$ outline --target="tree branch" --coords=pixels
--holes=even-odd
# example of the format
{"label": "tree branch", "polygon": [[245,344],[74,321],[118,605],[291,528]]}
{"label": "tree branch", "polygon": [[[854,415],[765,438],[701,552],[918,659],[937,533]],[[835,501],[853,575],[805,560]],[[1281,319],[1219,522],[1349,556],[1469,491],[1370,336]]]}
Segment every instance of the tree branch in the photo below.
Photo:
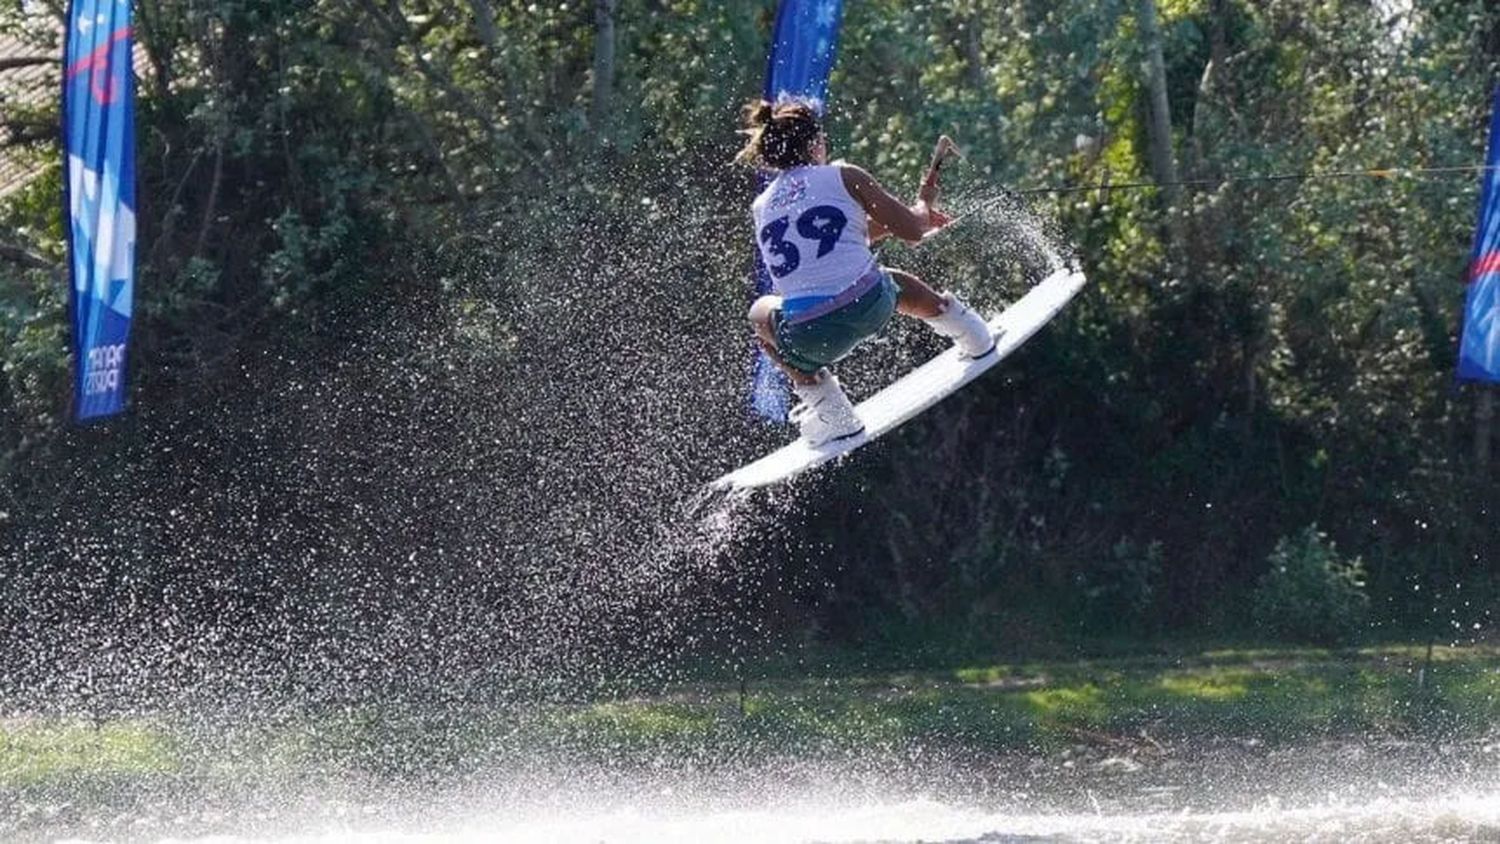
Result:
{"label": "tree branch", "polygon": [[593,85],[590,109],[590,121],[597,136],[607,144],[609,137],[606,125],[610,118],[611,100],[615,74],[617,0],[595,0],[593,76]]}
{"label": "tree branch", "polygon": [[360,4],[386,33],[410,49],[412,62],[426,79],[435,86],[454,108],[476,122],[484,132],[492,147],[500,147],[500,134],[493,120],[478,107],[446,74],[426,59],[420,42],[413,37],[405,19],[397,10],[389,15],[376,6],[373,0],[359,0]]}
{"label": "tree branch", "polygon": [[29,123],[18,121],[0,121],[0,149],[30,145],[38,142],[56,140],[58,136],[58,126],[48,123]]}
{"label": "tree branch", "polygon": [[209,192],[204,213],[193,252],[192,257],[196,258],[201,256],[206,246],[209,233],[216,213],[223,173],[224,148],[221,142],[216,149],[213,173],[211,177]]}
{"label": "tree branch", "polygon": [[57,58],[36,56],[30,57],[14,56],[10,57],[0,58],[0,71],[47,65],[61,65],[61,60]]}
{"label": "tree branch", "polygon": [[59,275],[62,269],[61,265],[23,247],[11,243],[0,242],[0,258],[28,269],[47,270]]}

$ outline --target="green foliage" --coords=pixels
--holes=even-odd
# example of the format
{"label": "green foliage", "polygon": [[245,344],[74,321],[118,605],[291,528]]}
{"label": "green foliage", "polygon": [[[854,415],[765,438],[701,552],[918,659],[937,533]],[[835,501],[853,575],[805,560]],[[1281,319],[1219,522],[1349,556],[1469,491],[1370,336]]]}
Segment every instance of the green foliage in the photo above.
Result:
{"label": "green foliage", "polygon": [[[1374,5],[1318,0],[1163,0],[1159,4],[1175,148],[1183,177],[1204,181],[1168,210],[1154,190],[1087,190],[1036,200],[1082,259],[1091,288],[1005,368],[889,440],[808,509],[806,535],[839,553],[780,557],[780,575],[827,586],[804,597],[817,629],[857,640],[882,626],[953,627],[963,641],[1044,641],[1060,630],[1203,626],[1253,590],[1272,538],[1316,518],[1370,562],[1370,594],[1390,619],[1422,618],[1414,578],[1466,584],[1487,576],[1494,533],[1474,502],[1495,501],[1495,480],[1465,466],[1470,399],[1449,389],[1461,273],[1477,203],[1476,179],[1415,177],[1216,182],[1229,176],[1466,163],[1481,160],[1500,14],[1480,0],[1414,4],[1404,32],[1391,30]],[[752,179],[729,170],[736,106],[759,92],[774,1],[621,0],[612,109],[593,114],[594,4],[431,0],[278,2],[141,0],[138,36],[148,55],[140,76],[138,300],[131,384],[138,403],[179,421],[206,384],[253,401],[236,379],[288,348],[312,370],[342,350],[341,326],[415,312],[447,324],[470,366],[516,366],[510,303],[539,289],[580,238],[635,261],[669,219],[691,284],[714,291],[693,324],[739,325],[748,237],[737,226]],[[863,164],[900,194],[910,193],[937,132],[954,134],[970,162],[947,172],[955,207],[994,195],[994,188],[1116,184],[1149,178],[1135,3],[968,0],[943,5],[874,0],[848,4],[829,120],[835,154]],[[66,292],[57,273],[0,263],[0,512],[46,514],[58,503],[28,488],[64,464],[68,375]],[[887,252],[885,259],[992,302],[1017,295],[1036,268],[1000,248],[996,230],[974,227],[919,250]],[[58,169],[0,203],[0,240],[52,261],[62,260]],[[0,29],[52,50],[57,27],[6,6]],[[21,152],[55,160],[55,143],[42,138]],[[1302,538],[1285,552],[1304,562],[1316,555]]]}
{"label": "green foliage", "polygon": [[1081,618],[1084,628],[1092,632],[1118,632],[1139,634],[1150,630],[1156,617],[1154,611],[1163,565],[1162,543],[1153,541],[1141,546],[1125,536],[1110,548],[1108,555],[1080,568],[1074,578],[1081,603]]}
{"label": "green foliage", "polygon": [[1325,644],[1342,644],[1356,639],[1365,628],[1369,601],[1365,591],[1365,571],[1360,558],[1343,558],[1328,537],[1313,524],[1293,537],[1282,537],[1268,559],[1269,569],[1259,580],[1252,597],[1252,615],[1258,629],[1285,640]]}
{"label": "green foliage", "polygon": [[118,721],[98,725],[59,720],[55,722],[31,723],[22,722],[0,723],[0,783],[10,790],[80,778],[116,779],[171,773],[177,766],[172,741],[158,728],[140,722]]}
{"label": "green foliage", "polygon": [[1141,736],[1192,743],[1234,737],[1293,744],[1313,737],[1442,735],[1448,741],[1485,737],[1500,713],[1500,655],[1490,648],[1441,649],[1433,665],[1428,709],[1406,706],[1414,672],[1424,664],[1420,648],[1381,648],[1335,656],[1306,649],[1198,652],[1102,659],[970,664],[950,671],[906,667],[887,671],[809,670],[800,665],[792,678],[752,676],[745,685],[698,680],[662,694],[558,704],[475,706],[446,701],[442,712],[394,703],[303,712],[237,714],[231,723],[188,717],[144,723],[121,718],[90,726],[48,717],[0,723],[0,785],[24,797],[134,786],[219,792],[212,785],[294,781],[356,771],[377,781],[411,782],[420,776],[457,776],[501,768],[522,770],[539,758],[607,763],[613,769],[686,757],[702,762],[793,754],[868,754],[876,748],[898,753],[939,746],[951,755],[1078,745],[1081,736],[1108,737],[1111,748]]}
{"label": "green foliage", "polygon": [[[66,283],[60,266],[54,271],[0,261],[0,512],[9,512],[16,490],[15,461],[29,451],[42,447],[63,423],[72,388],[70,383]],[[14,231],[37,258],[55,259],[62,253],[56,214],[45,214],[60,189],[60,168],[50,168],[0,207],[0,231]],[[0,528],[7,520],[0,515]]]}

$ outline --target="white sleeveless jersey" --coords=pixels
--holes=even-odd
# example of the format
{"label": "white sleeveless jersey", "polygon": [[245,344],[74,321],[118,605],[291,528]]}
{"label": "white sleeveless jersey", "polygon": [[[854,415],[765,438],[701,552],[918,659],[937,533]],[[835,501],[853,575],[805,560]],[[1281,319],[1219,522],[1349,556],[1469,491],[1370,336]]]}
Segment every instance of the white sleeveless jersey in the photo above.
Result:
{"label": "white sleeveless jersey", "polygon": [[844,187],[840,167],[833,165],[809,165],[785,171],[774,178],[752,204],[757,243],[777,293],[788,300],[809,297],[835,296],[875,266],[875,258],[868,244],[866,212]]}

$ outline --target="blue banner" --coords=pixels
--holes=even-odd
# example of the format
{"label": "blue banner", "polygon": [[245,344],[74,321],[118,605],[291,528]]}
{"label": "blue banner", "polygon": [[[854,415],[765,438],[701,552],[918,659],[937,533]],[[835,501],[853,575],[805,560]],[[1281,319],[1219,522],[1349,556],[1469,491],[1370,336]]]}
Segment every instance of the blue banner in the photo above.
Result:
{"label": "blue banner", "polygon": [[[779,8],[768,58],[764,98],[772,102],[795,98],[812,101],[821,113],[826,105],[829,75],[836,56],[842,15],[842,0],[783,0]],[[785,377],[763,352],[757,351],[753,368],[751,406],[764,418],[783,422],[788,414],[788,390]],[[755,287],[757,296],[771,293],[773,283],[756,247]]]}
{"label": "blue banner", "polygon": [[1493,96],[1488,152],[1481,196],[1479,221],[1467,277],[1468,288],[1459,348],[1458,377],[1467,380],[1500,382],[1500,89]]}
{"label": "blue banner", "polygon": [[65,201],[68,217],[69,259],[75,381],[75,415],[79,421],[118,413],[124,408],[126,355],[131,324],[136,236],[135,202],[133,45],[130,0],[71,0],[63,67],[63,138],[66,157]]}

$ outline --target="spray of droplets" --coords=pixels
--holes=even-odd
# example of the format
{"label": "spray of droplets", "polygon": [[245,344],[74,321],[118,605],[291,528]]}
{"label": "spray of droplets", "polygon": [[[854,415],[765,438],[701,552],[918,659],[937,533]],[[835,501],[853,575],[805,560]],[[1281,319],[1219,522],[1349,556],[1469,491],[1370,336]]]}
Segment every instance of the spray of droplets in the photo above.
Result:
{"label": "spray of droplets", "polygon": [[[290,342],[243,361],[240,380],[207,388],[188,405],[138,408],[122,455],[80,448],[58,510],[33,519],[7,547],[4,684],[13,708],[103,712],[252,700],[268,707],[322,705],[397,695],[485,700],[651,686],[672,678],[678,657],[759,633],[743,617],[777,573],[763,570],[767,548],[796,548],[795,511],[817,480],[749,498],[707,496],[705,483],[793,435],[750,416],[744,392],[751,348],[744,316],[750,263],[744,214],[718,207],[682,208],[673,197],[645,197],[637,207],[551,215],[555,223],[494,247],[463,240],[437,249],[439,273],[464,268],[413,296],[348,307],[333,326],[339,352],[300,354]],[[1058,260],[1046,230],[1024,209],[973,196],[986,207],[929,246],[886,257],[991,309],[1016,296]],[[892,380],[938,348],[938,340],[917,322],[899,319],[840,370],[858,397]]]}
{"label": "spray of droplets", "polygon": [[[1265,778],[1263,753],[1227,744],[1153,766],[1111,753],[1015,754],[978,767],[937,746],[854,735],[857,752],[824,739],[771,756],[748,729],[688,757],[674,744],[626,753],[572,744],[566,701],[665,688],[694,656],[733,660],[763,645],[766,596],[792,586],[776,563],[807,553],[797,529],[839,465],[750,497],[709,493],[707,482],[792,436],[749,416],[744,393],[751,349],[745,319],[748,238],[744,215],[710,207],[684,209],[647,198],[628,214],[587,212],[498,247],[459,241],[436,250],[437,279],[416,295],[349,308],[329,330],[339,351],[302,354],[293,343],[245,358],[237,382],[205,390],[180,407],[140,407],[121,455],[100,458],[82,433],[53,512],[35,514],[0,546],[0,717],[62,715],[133,724],[166,717],[186,768],[112,796],[69,792],[31,806],[0,797],[0,829],[67,828],[67,812],[96,799],[103,822],[83,811],[74,828],[138,839],[154,832],[306,835],[312,829],[446,828],[449,840],[863,840],[868,838],[986,840],[1013,835],[1251,840],[1323,830],[1336,839],[1393,829],[1405,841],[1436,831],[1468,838],[1494,828],[1493,787],[1469,804],[1446,790],[1494,751],[1423,769],[1412,744],[1368,753],[1365,747],[1310,747]],[[952,201],[965,221],[916,250],[892,249],[884,259],[994,311],[1061,264],[1056,232],[1025,208],[978,189]],[[898,319],[839,369],[858,399],[934,354],[942,343],[916,321]],[[1353,803],[1414,774],[1433,781],[1430,818]],[[1266,802],[1301,777],[1306,796],[1335,781],[1346,790],[1296,812]],[[1224,786],[1237,814],[1204,813],[1221,795],[1183,787],[1184,772]],[[949,804],[921,798],[937,782]]]}

